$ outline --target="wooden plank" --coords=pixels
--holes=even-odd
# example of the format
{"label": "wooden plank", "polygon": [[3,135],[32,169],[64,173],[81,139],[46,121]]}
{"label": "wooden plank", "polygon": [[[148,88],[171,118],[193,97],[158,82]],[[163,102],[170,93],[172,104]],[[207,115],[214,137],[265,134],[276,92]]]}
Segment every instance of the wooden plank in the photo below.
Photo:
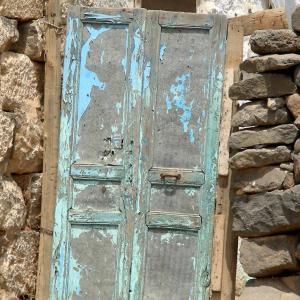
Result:
{"label": "wooden plank", "polygon": [[137,8],[141,8],[142,6],[142,0],[135,0],[134,3],[134,7]]}
{"label": "wooden plank", "polygon": [[48,23],[53,24],[53,26],[48,25],[45,36],[46,44],[45,86],[44,103],[44,155],[43,178],[42,203],[41,214],[41,226],[39,252],[36,299],[39,300],[49,299],[50,265],[52,246],[52,240],[53,218],[56,195],[56,186],[58,147],[58,140],[60,117],[61,79],[61,35],[63,31],[58,29],[61,25],[61,10],[59,0],[49,0],[47,4],[46,17]]}
{"label": "wooden plank", "polygon": [[201,225],[201,218],[199,215],[183,214],[165,213],[155,212],[151,212],[146,215],[146,225],[151,228],[164,228],[184,230],[190,230],[197,231],[200,229]]}
{"label": "wooden plank", "polygon": [[281,29],[288,28],[288,24],[285,13],[284,9],[280,8],[276,8],[278,9],[273,9],[261,11],[251,14],[230,19],[229,22],[233,25],[239,25],[243,26],[244,30],[244,36],[251,35],[255,30],[270,29]]}
{"label": "wooden plank", "polygon": [[86,224],[84,225],[92,224],[116,226],[120,224],[124,219],[123,213],[119,212],[99,211],[81,210],[77,210],[71,209],[73,210],[70,210],[68,215],[68,219],[71,224]]}

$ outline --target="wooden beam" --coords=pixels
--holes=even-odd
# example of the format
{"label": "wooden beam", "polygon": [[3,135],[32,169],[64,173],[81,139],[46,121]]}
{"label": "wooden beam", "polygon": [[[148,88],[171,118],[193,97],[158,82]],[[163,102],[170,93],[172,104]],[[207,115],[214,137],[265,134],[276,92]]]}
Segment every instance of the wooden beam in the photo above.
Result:
{"label": "wooden beam", "polygon": [[60,0],[49,0],[47,5],[46,16],[48,26],[47,26],[45,38],[46,42],[45,86],[44,95],[44,111],[45,115],[44,122],[44,158],[43,181],[42,201],[41,222],[40,242],[39,251],[38,272],[36,298],[38,300],[44,300],[49,299],[50,268],[51,264],[52,240],[53,221],[54,208],[56,200],[57,156],[58,158],[58,140],[60,116],[61,82],[61,35],[64,31],[58,28],[61,26],[61,21]]}
{"label": "wooden beam", "polygon": [[256,30],[271,29],[283,29],[288,28],[288,24],[284,9],[280,8],[276,8],[278,9],[273,9],[261,11],[251,14],[234,18],[229,19],[229,23],[233,25],[238,25],[243,26],[245,36],[250,35]]}

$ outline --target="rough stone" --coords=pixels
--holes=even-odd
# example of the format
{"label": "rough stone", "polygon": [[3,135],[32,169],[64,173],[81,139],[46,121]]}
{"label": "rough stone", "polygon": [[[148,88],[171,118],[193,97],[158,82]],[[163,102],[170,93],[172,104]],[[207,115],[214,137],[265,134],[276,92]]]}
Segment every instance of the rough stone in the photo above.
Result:
{"label": "rough stone", "polygon": [[41,104],[43,92],[43,68],[42,64],[32,62],[26,55],[9,52],[6,52],[1,55],[0,64],[0,74],[2,79],[0,87],[0,100],[4,110],[14,112],[16,117],[16,129],[12,156],[8,166],[8,171],[19,174],[37,172],[42,171],[43,135],[43,129],[41,119]]}
{"label": "rough stone", "polygon": [[283,183],[283,188],[285,189],[289,189],[293,187],[294,185],[295,187],[294,173],[290,172],[286,174],[286,176]]}
{"label": "rough stone", "polygon": [[296,154],[300,153],[300,138],[296,140],[294,144],[294,153]]}
{"label": "rough stone", "polygon": [[300,87],[300,66],[299,66],[295,68],[294,73],[294,81],[297,86]]}
{"label": "rough stone", "polygon": [[287,69],[296,65],[300,65],[300,55],[291,53],[292,54],[280,54],[282,55],[277,54],[262,56],[254,57],[246,59],[245,61],[241,63],[240,68],[240,69],[249,73],[256,73],[272,71]]}
{"label": "rough stone", "polygon": [[6,171],[8,158],[10,156],[13,145],[14,133],[15,125],[15,121],[12,114],[1,111],[0,112],[0,142],[1,140],[0,147],[0,173],[5,173]]}
{"label": "rough stone", "polygon": [[270,192],[253,195],[236,196],[233,200],[232,210],[234,219],[233,224],[233,230],[238,234],[245,237],[258,236],[262,236],[270,234],[290,231],[300,229],[300,185],[297,185],[292,188],[287,190],[278,190]]}
{"label": "rough stone", "polygon": [[0,299],[3,300],[18,300],[17,296],[12,293],[9,292],[2,289],[0,289]]}
{"label": "rough stone", "polygon": [[247,148],[260,145],[285,144],[292,144],[296,139],[298,135],[298,130],[296,126],[292,124],[288,124],[284,125],[280,125],[275,127],[259,129],[245,130],[240,131],[232,133],[230,137],[229,144],[232,149],[238,149]]}
{"label": "rough stone", "polygon": [[300,30],[300,11],[299,7],[295,9],[293,13],[291,18],[292,26],[293,30],[299,32]]}
{"label": "rough stone", "polygon": [[27,205],[28,214],[27,215],[26,225],[30,228],[34,230],[39,230],[40,226],[41,208],[42,186],[42,173],[34,173],[36,174],[16,175],[13,177],[17,184],[21,187],[23,195]]}
{"label": "rough stone", "polygon": [[296,184],[300,183],[300,154],[295,154],[297,155],[293,155],[294,167],[294,176],[295,182]]}
{"label": "rough stone", "polygon": [[19,33],[17,29],[17,21],[15,20],[9,19],[5,17],[1,16],[0,17],[0,53],[9,50],[13,43],[17,42],[19,37]]}
{"label": "rough stone", "polygon": [[285,98],[283,97],[279,97],[277,98],[268,98],[267,101],[267,107],[271,110],[275,110],[285,107],[286,101],[285,103]]}
{"label": "rough stone", "polygon": [[295,254],[296,259],[299,260],[300,260],[300,242],[297,246]]}
{"label": "rough stone", "polygon": [[284,74],[266,73],[262,74],[256,74],[251,77],[244,80],[238,82],[232,85],[229,90],[229,95],[231,99],[236,100],[245,100],[260,99],[267,98],[278,97],[295,93],[297,89],[290,77]]}
{"label": "rough stone", "polygon": [[43,17],[43,13],[45,1],[43,0],[14,0],[16,1],[8,0],[1,0],[0,5],[0,15],[7,16],[5,17],[17,19],[21,21],[25,21],[33,19],[38,19]]}
{"label": "rough stone", "polygon": [[259,126],[274,125],[289,123],[291,120],[288,110],[285,108],[281,108],[276,110],[272,110],[268,109],[266,101],[262,100],[263,101],[256,101],[248,103],[243,104],[238,111],[232,118],[232,127],[236,127]]}
{"label": "rough stone", "polygon": [[45,60],[44,53],[44,40],[45,26],[44,19],[38,19],[40,20],[29,21],[31,22],[21,23],[19,26],[20,37],[18,42],[14,44],[13,48],[16,52],[25,54],[32,60],[37,61],[41,61],[41,62]]}
{"label": "rough stone", "polygon": [[282,188],[282,185],[287,174],[287,171],[279,168],[281,167],[267,166],[268,167],[254,168],[234,171],[234,179],[232,185],[232,187],[236,194],[240,195],[246,193],[257,193],[261,192],[270,191]]}
{"label": "rough stone", "polygon": [[10,178],[3,178],[0,182],[0,230],[8,231],[9,230],[16,230],[20,229],[24,226],[25,222],[26,214],[26,205],[23,197],[22,192],[18,185]]}
{"label": "rough stone", "polygon": [[300,300],[300,276],[287,276],[289,277],[271,278],[267,278],[253,279],[247,282],[246,288],[243,291],[242,295],[235,300],[254,300],[258,299],[265,300]]}
{"label": "rough stone", "polygon": [[299,116],[295,119],[294,124],[298,129],[300,129],[300,116]]}
{"label": "rough stone", "polygon": [[292,162],[288,162],[290,163],[281,163],[280,166],[281,169],[286,170],[292,172],[293,172],[294,168],[294,163]]}
{"label": "rough stone", "polygon": [[250,39],[250,44],[252,51],[258,54],[263,55],[270,54],[293,53],[298,52],[299,46],[299,39],[296,33],[291,30],[285,29],[279,29],[277,30],[270,29],[266,30],[258,30],[253,33]]}
{"label": "rough stone", "polygon": [[295,118],[297,118],[300,114],[300,95],[298,94],[292,94],[294,95],[287,96],[286,99],[286,103],[288,108]]}
{"label": "rough stone", "polygon": [[300,267],[297,263],[295,256],[296,249],[299,241],[299,236],[277,235],[277,236],[253,238],[242,240],[240,251],[240,260],[244,270],[250,277],[265,277],[279,275],[287,271],[299,271]]}
{"label": "rough stone", "polygon": [[39,233],[32,231],[22,231],[14,237],[10,237],[6,250],[3,255],[0,256],[0,286],[14,293],[23,300],[22,296],[34,296],[35,292],[35,286],[37,271],[38,248],[39,244]]}
{"label": "rough stone", "polygon": [[230,158],[230,164],[231,168],[236,169],[242,169],[260,167],[274,164],[284,162],[291,161],[291,151],[285,146],[279,146],[275,148],[250,149],[245,150],[236,154]]}

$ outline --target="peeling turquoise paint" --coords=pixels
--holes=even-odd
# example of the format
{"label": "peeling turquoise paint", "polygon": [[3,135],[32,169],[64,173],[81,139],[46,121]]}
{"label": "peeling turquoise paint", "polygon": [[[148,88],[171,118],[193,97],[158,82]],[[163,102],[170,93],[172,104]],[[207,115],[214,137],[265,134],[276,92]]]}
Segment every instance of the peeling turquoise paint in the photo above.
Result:
{"label": "peeling turquoise paint", "polygon": [[166,44],[161,44],[160,47],[160,61],[163,62],[164,55],[167,47]]}

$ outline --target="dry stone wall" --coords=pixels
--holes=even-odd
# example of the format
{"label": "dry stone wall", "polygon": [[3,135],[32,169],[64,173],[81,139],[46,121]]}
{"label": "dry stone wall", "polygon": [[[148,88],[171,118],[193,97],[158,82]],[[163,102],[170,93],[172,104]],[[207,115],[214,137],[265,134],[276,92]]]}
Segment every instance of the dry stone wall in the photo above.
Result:
{"label": "dry stone wall", "polygon": [[232,207],[234,219],[233,228],[234,232],[242,238],[240,249],[240,262],[248,276],[252,278],[248,283],[237,299],[244,300],[251,300],[255,299],[272,300],[286,299],[295,300],[300,299],[300,169],[300,139],[299,135],[300,123],[300,36],[299,25],[300,17],[294,17],[294,30],[266,30],[256,31],[250,38],[251,49],[257,56],[246,59],[240,66],[241,74],[241,80],[231,87],[229,93],[231,98],[235,101],[237,108],[232,120],[233,131],[230,138],[229,145],[231,149],[230,165],[233,171],[232,192],[233,196]]}
{"label": "dry stone wall", "polygon": [[45,0],[0,0],[0,7],[0,159],[0,300],[25,299],[33,299],[35,292],[40,224],[42,181],[43,147],[43,109],[44,65],[45,58],[44,47],[44,39],[45,25],[44,20]]}

